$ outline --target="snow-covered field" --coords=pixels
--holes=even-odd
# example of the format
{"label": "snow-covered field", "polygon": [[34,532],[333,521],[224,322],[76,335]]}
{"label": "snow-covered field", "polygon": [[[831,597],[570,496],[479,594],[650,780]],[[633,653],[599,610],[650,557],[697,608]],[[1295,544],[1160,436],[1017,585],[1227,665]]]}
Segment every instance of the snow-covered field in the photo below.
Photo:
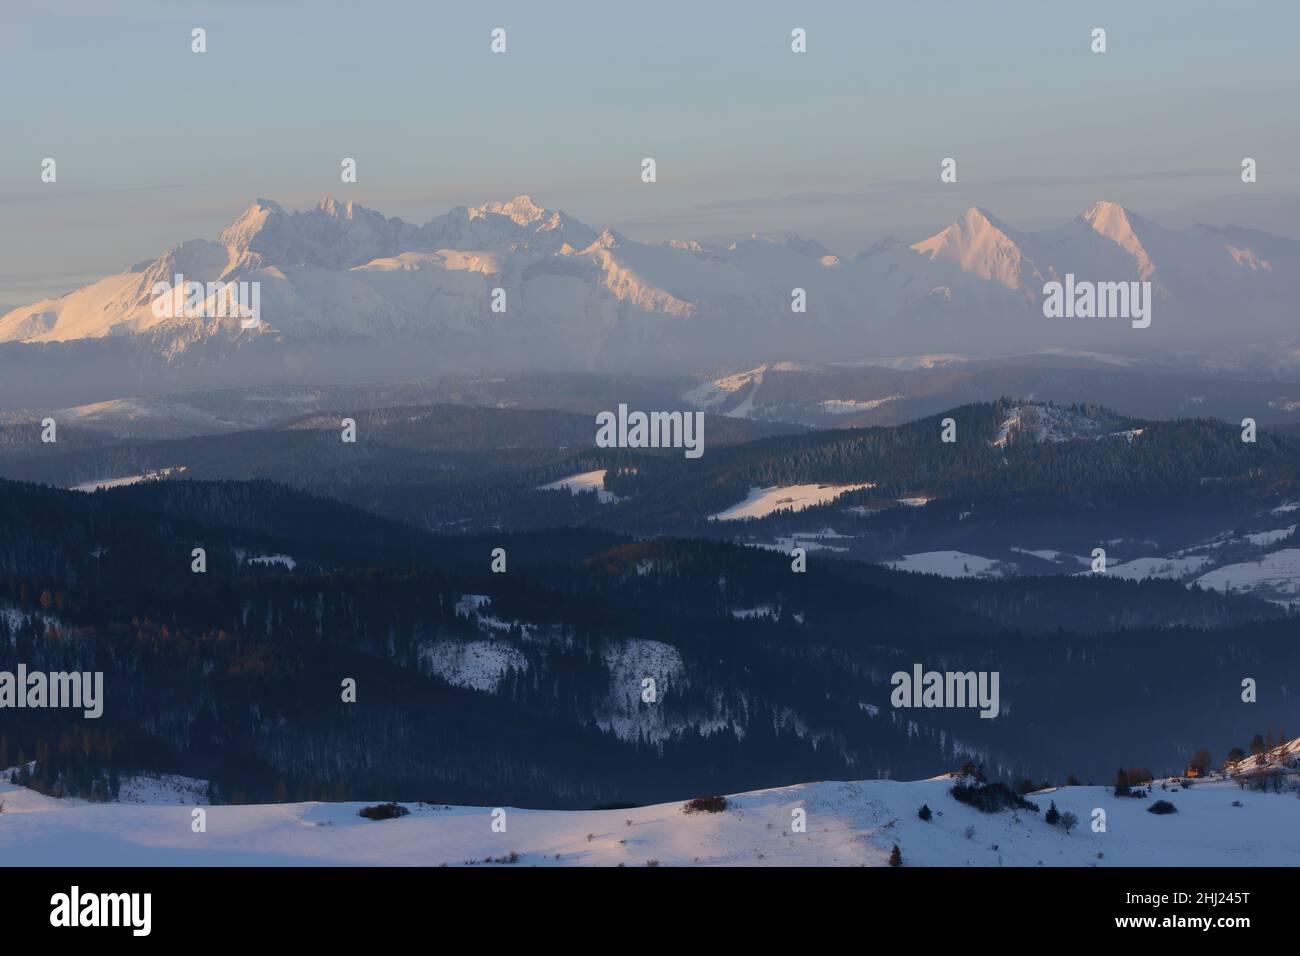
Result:
{"label": "snow-covered field", "polygon": [[[0,865],[184,865],[506,865],[516,853],[515,865],[750,865],[885,866],[896,843],[906,866],[1130,866],[1300,865],[1300,802],[1292,790],[1278,794],[1239,789],[1232,781],[1200,782],[1188,789],[1155,787],[1150,798],[1115,797],[1105,786],[1059,788],[1028,796],[1040,809],[985,814],[958,802],[949,794],[953,781],[947,776],[924,781],[820,782],[736,795],[721,813],[683,813],[683,802],[608,811],[541,811],[505,808],[506,832],[493,832],[493,808],[408,804],[410,816],[375,822],[357,816],[363,802],[205,807],[207,832],[192,832],[192,807],[156,804],[88,804],[54,799],[8,784],[0,784]],[[1043,822],[1050,803],[1081,821],[1071,833]],[[1173,802],[1178,812],[1160,816],[1147,811],[1157,798]],[[1097,808],[1105,811],[1106,832],[1094,832],[1090,825]],[[917,817],[922,803],[934,812],[929,823]],[[807,832],[791,829],[803,810]]]}
{"label": "snow-covered field", "polygon": [[1256,560],[1222,566],[1198,578],[1195,582],[1203,588],[1225,591],[1249,592],[1279,603],[1295,603],[1300,597],[1300,549],[1289,548],[1267,554]]}
{"label": "snow-covered field", "polygon": [[953,550],[946,550],[905,555],[901,559],[885,563],[889,567],[898,570],[921,573],[937,574],[945,577],[1000,576],[1000,562],[981,556]]}
{"label": "snow-covered field", "polygon": [[833,501],[848,492],[873,487],[873,483],[834,485],[812,483],[762,488],[751,488],[745,499],[721,512],[711,516],[711,520],[723,521],[765,517],[778,511],[784,510],[795,512]]}
{"label": "snow-covered field", "polygon": [[826,550],[834,552],[845,552],[849,549],[829,542],[846,539],[848,536],[838,534],[833,528],[824,528],[818,531],[797,532],[791,535],[777,536],[773,542],[744,541],[749,546],[778,551],[787,555],[796,547],[800,547],[807,551]]}
{"label": "snow-covered field", "polygon": [[828,414],[835,415],[848,415],[873,410],[887,403],[901,400],[904,396],[897,394],[884,397],[866,400],[848,399],[834,399],[824,400],[819,403],[819,407]]}
{"label": "snow-covered field", "polygon": [[576,474],[539,487],[539,490],[568,490],[572,494],[588,493],[593,492],[597,494],[599,503],[603,504],[616,502],[619,498],[612,492],[605,490],[604,483],[607,469],[600,469]]}
{"label": "snow-covered field", "polygon": [[[1210,555],[1193,555],[1185,557],[1144,557],[1107,567],[1106,573],[1118,577],[1130,580],[1140,580],[1150,578],[1161,578],[1180,579],[1195,573],[1214,561]],[[1086,574],[1091,572],[1080,572]]]}
{"label": "snow-covered field", "polygon": [[71,490],[83,492],[92,492],[102,489],[108,489],[133,485],[142,482],[160,480],[175,473],[183,473],[188,469],[184,466],[176,466],[134,475],[97,480],[74,485]]}

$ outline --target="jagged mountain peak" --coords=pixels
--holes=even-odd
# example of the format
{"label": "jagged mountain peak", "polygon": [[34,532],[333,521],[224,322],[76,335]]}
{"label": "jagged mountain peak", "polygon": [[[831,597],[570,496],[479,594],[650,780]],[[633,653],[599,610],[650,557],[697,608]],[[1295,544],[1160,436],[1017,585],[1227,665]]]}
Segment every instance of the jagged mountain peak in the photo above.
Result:
{"label": "jagged mountain peak", "polygon": [[933,260],[946,261],[957,265],[964,271],[999,283],[1009,289],[1024,289],[1028,279],[1038,277],[1038,270],[1021,249],[1016,232],[983,208],[971,206],[954,222],[936,234],[911,246],[912,250]]}
{"label": "jagged mountain peak", "polygon": [[460,206],[426,224],[423,232],[434,244],[450,244],[458,248],[488,248],[500,251],[512,250],[543,254],[560,253],[566,244],[571,250],[586,248],[598,237],[595,230],[559,210],[547,209],[525,193],[506,201],[490,201],[474,207]]}
{"label": "jagged mountain peak", "polygon": [[593,248],[613,248],[627,244],[627,239],[619,232],[611,228],[606,228],[600,233],[592,244]]}
{"label": "jagged mountain peak", "polygon": [[336,219],[350,220],[363,215],[375,216],[379,214],[351,200],[340,202],[331,194],[323,198],[316,206],[316,210]]}
{"label": "jagged mountain peak", "polygon": [[243,210],[220,235],[218,241],[224,245],[233,247],[246,248],[249,240],[264,228],[272,219],[285,219],[289,215],[277,202],[259,197]]}
{"label": "jagged mountain peak", "polygon": [[1101,229],[1112,223],[1127,225],[1136,216],[1121,204],[1110,200],[1099,200],[1094,202],[1081,214],[1081,218],[1095,228]]}
{"label": "jagged mountain peak", "polygon": [[972,206],[953,222],[938,233],[913,245],[913,248],[937,245],[941,239],[943,243],[951,243],[958,240],[973,241],[989,236],[999,237],[1013,242],[1014,230],[987,210],[977,206]]}
{"label": "jagged mountain peak", "polygon": [[518,225],[524,226],[555,215],[551,211],[539,205],[529,195],[521,194],[506,202],[490,201],[477,207],[470,207],[467,211],[471,219],[481,218],[488,214],[500,215],[510,219]]}
{"label": "jagged mountain peak", "polygon": [[1141,233],[1149,231],[1153,224],[1131,212],[1120,204],[1110,201],[1096,201],[1078,218],[1098,234],[1118,245],[1134,258],[1137,264],[1140,277],[1146,280],[1157,269],[1141,239]]}
{"label": "jagged mountain peak", "polygon": [[387,220],[380,214],[352,201],[341,202],[328,194],[307,212],[288,212],[276,202],[259,198],[247,207],[220,235],[218,242],[230,249],[235,256],[251,250],[268,256],[268,261],[280,262],[271,255],[285,255],[302,244],[326,241],[326,237],[336,232],[356,233],[389,228],[399,232],[409,231],[414,228],[397,219]]}
{"label": "jagged mountain peak", "polygon": [[976,206],[971,206],[963,214],[958,222],[968,229],[989,228],[994,228],[1005,233],[1009,234],[1014,230],[984,207]]}

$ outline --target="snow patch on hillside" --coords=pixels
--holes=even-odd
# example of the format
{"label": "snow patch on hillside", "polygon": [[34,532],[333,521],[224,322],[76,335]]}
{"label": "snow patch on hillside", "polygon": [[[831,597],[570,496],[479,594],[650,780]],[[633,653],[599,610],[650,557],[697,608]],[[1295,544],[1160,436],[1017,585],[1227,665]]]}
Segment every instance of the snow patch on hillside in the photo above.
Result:
{"label": "snow patch on hillside", "polygon": [[1300,606],[1300,549],[1290,548],[1264,555],[1255,560],[1222,566],[1196,579],[1196,583],[1204,588],[1225,592],[1246,592],[1275,603],[1291,606]]}
{"label": "snow patch on hillside", "polygon": [[807,552],[822,550],[841,553],[848,552],[849,548],[829,543],[838,540],[849,540],[851,536],[838,534],[833,528],[825,528],[817,532],[805,531],[797,532],[787,536],[777,536],[773,542],[744,541],[746,546],[778,551],[789,555],[795,547],[803,548]]}
{"label": "snow patch on hillside", "polygon": [[443,639],[421,648],[420,657],[429,670],[453,686],[462,687],[484,692],[495,693],[509,669],[524,671],[528,669],[528,660],[519,650],[504,641],[494,640],[452,641]]}
{"label": "snow patch on hillside", "polygon": [[239,563],[256,564],[266,566],[282,566],[291,571],[295,569],[297,565],[296,560],[290,556],[282,554],[251,554],[246,549],[234,548],[234,555]]}
{"label": "snow patch on hillside", "polygon": [[102,489],[108,489],[128,486],[147,481],[160,480],[174,474],[183,473],[188,469],[184,466],[173,466],[134,475],[102,479],[82,483],[72,486],[71,490],[83,492],[92,492]]}
{"label": "snow patch on hillside", "polygon": [[[601,658],[609,677],[609,692],[604,702],[596,711],[595,722],[602,730],[611,731],[623,740],[636,740],[643,737],[652,741],[662,741],[681,728],[667,720],[662,700],[683,674],[684,665],[680,652],[671,645],[649,639],[628,639],[608,643],[601,651]],[[656,702],[643,701],[646,679],[653,679]],[[730,722],[721,720],[711,722],[715,729]]]}
{"label": "snow patch on hillside", "polygon": [[1048,403],[1023,402],[1013,406],[1007,413],[990,443],[994,447],[1005,447],[1017,439],[1041,443],[1059,443],[1081,438],[1125,437],[1130,443],[1143,433],[1143,428],[1112,431],[1114,421],[1107,417],[1096,417],[1081,411]]}
{"label": "snow patch on hillside", "polygon": [[604,485],[607,469],[598,469],[572,475],[554,482],[541,486],[538,490],[568,490],[571,494],[594,493],[598,496],[599,503],[604,504],[614,503],[619,500],[615,493],[605,490]]}
{"label": "snow patch on hillside", "polygon": [[981,556],[953,550],[946,550],[904,555],[902,559],[886,562],[886,566],[903,571],[934,574],[952,578],[969,577],[999,577],[1003,574],[1001,562]]}
{"label": "snow patch on hillside", "polygon": [[765,604],[750,608],[734,608],[729,611],[732,617],[737,619],[744,620],[763,618],[771,618],[775,616],[775,608],[769,604]]}
{"label": "snow patch on hillside", "polygon": [[811,507],[828,503],[849,492],[874,487],[873,482],[840,485],[818,484],[814,483],[751,489],[744,500],[710,517],[710,520],[724,521],[766,517],[778,511],[796,512]]}
{"label": "snow patch on hillside", "polygon": [[1129,580],[1141,580],[1150,578],[1181,579],[1197,573],[1213,562],[1213,557],[1205,555],[1193,555],[1179,558],[1153,557],[1144,557],[1106,567],[1106,573]]}
{"label": "snow patch on hillside", "polygon": [[844,399],[832,399],[820,401],[819,406],[823,412],[833,415],[846,415],[873,410],[891,402],[902,400],[904,396],[900,394],[894,394],[882,398],[866,400]]}

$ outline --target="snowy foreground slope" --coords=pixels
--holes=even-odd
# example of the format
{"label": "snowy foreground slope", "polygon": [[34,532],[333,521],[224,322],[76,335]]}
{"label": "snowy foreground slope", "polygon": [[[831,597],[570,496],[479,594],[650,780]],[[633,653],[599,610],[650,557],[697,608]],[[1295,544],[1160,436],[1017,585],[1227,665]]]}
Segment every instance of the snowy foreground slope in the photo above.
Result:
{"label": "snowy foreground slope", "polygon": [[[1241,789],[1231,780],[1205,781],[1186,789],[1155,786],[1149,798],[1115,797],[1106,786],[1057,788],[1028,796],[1041,810],[985,814],[958,802],[949,793],[954,779],[947,776],[924,781],[820,782],[732,796],[722,813],[684,813],[682,802],[626,810],[550,811],[506,809],[504,833],[492,832],[492,809],[408,804],[409,816],[378,822],[358,817],[361,802],[206,807],[206,833],[191,832],[193,806],[176,805],[184,796],[160,796],[173,804],[91,804],[49,798],[15,785],[0,784],[0,865],[505,865],[708,865],[885,866],[896,843],[907,866],[1213,866],[1300,865],[1300,802],[1292,789],[1277,793]],[[1081,821],[1071,834],[1044,822],[1043,817],[1052,802]],[[1098,806],[1106,811],[1107,832],[1093,833],[1088,824]],[[1156,816],[1147,810],[1159,798],[1174,803],[1177,813]],[[791,832],[794,810],[806,810],[806,833]],[[929,823],[916,816],[923,802],[935,813]]]}

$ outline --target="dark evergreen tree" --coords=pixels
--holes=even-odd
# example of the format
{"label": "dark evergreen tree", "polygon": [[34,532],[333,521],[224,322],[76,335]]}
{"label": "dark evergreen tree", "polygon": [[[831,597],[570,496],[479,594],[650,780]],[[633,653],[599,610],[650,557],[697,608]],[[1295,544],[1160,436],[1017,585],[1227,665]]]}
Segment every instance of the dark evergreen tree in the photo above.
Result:
{"label": "dark evergreen tree", "polygon": [[1127,772],[1124,768],[1120,768],[1117,773],[1114,785],[1114,794],[1117,796],[1128,796],[1131,792],[1131,788]]}

